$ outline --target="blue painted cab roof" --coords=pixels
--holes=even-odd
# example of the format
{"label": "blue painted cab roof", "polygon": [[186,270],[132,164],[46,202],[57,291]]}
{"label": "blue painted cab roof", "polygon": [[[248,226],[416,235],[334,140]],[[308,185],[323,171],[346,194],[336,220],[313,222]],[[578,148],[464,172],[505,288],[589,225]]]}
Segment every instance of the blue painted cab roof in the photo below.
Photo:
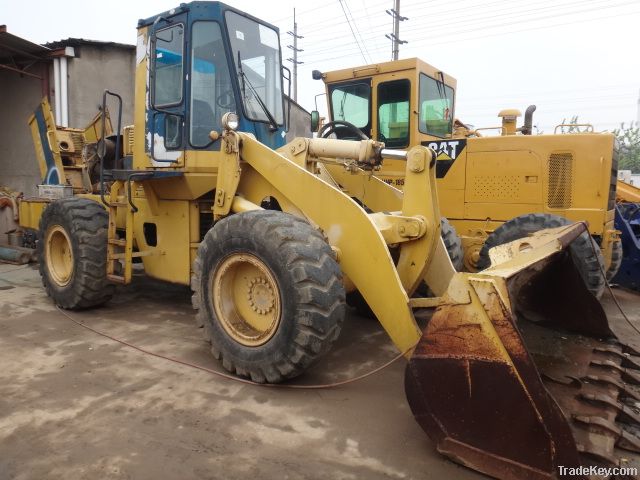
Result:
{"label": "blue painted cab roof", "polygon": [[256,17],[228,5],[222,2],[212,1],[195,1],[188,3],[181,3],[178,7],[155,15],[146,19],[140,19],[138,22],[138,28],[151,25],[160,17],[167,17],[186,12],[191,12],[199,18],[221,19],[223,12],[228,10],[233,11],[241,15],[270,27],[279,32],[277,27]]}

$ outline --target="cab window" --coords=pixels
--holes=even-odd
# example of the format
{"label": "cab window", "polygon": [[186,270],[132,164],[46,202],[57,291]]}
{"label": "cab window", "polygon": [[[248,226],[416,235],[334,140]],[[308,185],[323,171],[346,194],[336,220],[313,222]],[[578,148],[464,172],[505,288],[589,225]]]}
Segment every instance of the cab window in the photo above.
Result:
{"label": "cab window", "polygon": [[454,91],[451,87],[446,85],[441,81],[435,79],[424,74],[420,74],[419,120],[419,128],[420,132],[438,137],[446,137],[452,133],[453,121]]}
{"label": "cab window", "polygon": [[225,113],[236,109],[233,91],[219,24],[215,22],[205,21],[198,21],[193,24],[191,46],[191,64],[190,68],[191,88],[189,142],[196,147],[207,146],[210,142],[209,133],[213,130],[220,130],[221,118]]}
{"label": "cab window", "polygon": [[232,52],[232,56],[237,72],[241,87],[240,92],[242,104],[248,118],[252,120],[270,123],[270,116],[279,125],[284,124],[284,115],[279,37],[276,31],[245,16],[232,11],[227,11],[225,15]]}
{"label": "cab window", "polygon": [[182,101],[182,96],[183,88],[182,84],[183,70],[183,25],[175,25],[168,28],[160,30],[155,34],[154,58],[154,69],[153,100],[154,106],[166,106],[180,104]]}
{"label": "cab window", "polygon": [[410,101],[410,83],[408,79],[382,83],[378,87],[378,140],[384,142],[386,147],[393,148],[401,148],[409,146],[409,123]]}
{"label": "cab window", "polygon": [[331,114],[334,121],[339,120],[348,122],[359,128],[363,133],[369,137],[371,136],[370,114],[371,88],[368,83],[360,82],[340,85],[332,85],[330,88]]}

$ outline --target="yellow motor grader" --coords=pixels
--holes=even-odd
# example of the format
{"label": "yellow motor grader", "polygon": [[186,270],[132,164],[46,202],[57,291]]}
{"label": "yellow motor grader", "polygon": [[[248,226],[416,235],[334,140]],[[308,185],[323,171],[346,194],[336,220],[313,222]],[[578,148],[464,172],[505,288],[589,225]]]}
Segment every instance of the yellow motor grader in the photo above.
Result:
{"label": "yellow motor grader", "polygon": [[[594,133],[592,126],[584,126],[580,133],[532,135],[534,105],[527,109],[523,126],[517,127],[516,122],[520,112],[512,109],[499,112],[503,123],[499,127],[471,128],[455,119],[456,79],[417,58],[406,59],[327,72],[314,71],[314,77],[325,83],[331,121],[323,126],[320,136],[336,136],[343,139],[371,138],[385,143],[387,148],[406,149],[416,145],[428,146],[437,152],[436,172],[441,212],[461,236],[463,264],[467,271],[481,270],[489,265],[489,249],[541,229],[559,226],[577,221],[585,221],[598,248],[594,249],[586,235],[570,247],[588,288],[599,298],[605,289],[605,280],[599,272],[603,265],[610,280],[618,271],[622,258],[622,245],[613,221],[617,175],[617,145],[612,133]],[[404,166],[396,161],[388,161],[375,175],[402,190],[404,182]],[[491,131],[499,131],[501,135],[486,135]]]}
{"label": "yellow motor grader", "polygon": [[[635,388],[640,339],[627,325],[608,321],[597,299],[586,290],[566,247],[586,232],[582,223],[544,231],[490,250],[492,267],[477,273],[456,273],[440,235],[440,213],[436,188],[437,154],[421,145],[406,151],[388,150],[382,142],[300,138],[282,145],[288,115],[284,107],[281,57],[277,28],[219,2],[193,2],[138,22],[134,125],[112,129],[105,105],[112,92],[105,92],[102,113],[87,129],[56,128],[45,100],[30,121],[43,177],[40,198],[25,199],[20,206],[21,226],[37,230],[40,271],[46,291],[58,306],[68,309],[92,308],[110,300],[116,283],[130,283],[134,258],[141,261],[148,276],[191,287],[199,325],[224,369],[257,382],[281,382],[298,376],[326,353],[339,335],[345,316],[345,293],[358,290],[406,361],[406,392],[411,409],[440,452],[458,462],[500,479],[544,479],[558,477],[559,469],[633,464],[640,442],[632,430],[640,423],[630,404],[639,398]],[[371,174],[389,159],[405,165],[403,193]],[[435,310],[425,329],[418,327],[413,312],[426,307]],[[434,295],[428,298],[413,296],[423,280]]]}

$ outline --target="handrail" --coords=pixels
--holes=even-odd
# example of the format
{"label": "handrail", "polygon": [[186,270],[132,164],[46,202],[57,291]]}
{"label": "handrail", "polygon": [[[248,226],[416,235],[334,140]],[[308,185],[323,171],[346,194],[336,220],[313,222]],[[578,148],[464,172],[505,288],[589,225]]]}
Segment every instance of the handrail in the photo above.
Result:
{"label": "handrail", "polygon": [[[581,132],[579,131],[574,133],[590,133],[594,132],[594,128],[592,124],[584,123],[561,123],[563,124],[558,124],[554,129],[554,134],[556,134],[558,129],[558,128],[569,127],[584,127],[586,128],[586,132]],[[572,132],[567,132],[570,133]]]}
{"label": "handrail", "polygon": [[120,137],[122,114],[122,107],[123,103],[122,98],[119,94],[104,89],[102,101],[101,122],[101,134],[100,141],[102,141],[102,148],[98,148],[97,152],[99,160],[100,172],[100,197],[102,202],[105,206],[110,207],[110,203],[106,201],[104,190],[104,159],[106,151],[106,144],[105,140],[106,128],[106,101],[108,95],[117,98],[118,102],[118,117],[116,135],[116,144],[115,157],[119,156],[120,146]]}

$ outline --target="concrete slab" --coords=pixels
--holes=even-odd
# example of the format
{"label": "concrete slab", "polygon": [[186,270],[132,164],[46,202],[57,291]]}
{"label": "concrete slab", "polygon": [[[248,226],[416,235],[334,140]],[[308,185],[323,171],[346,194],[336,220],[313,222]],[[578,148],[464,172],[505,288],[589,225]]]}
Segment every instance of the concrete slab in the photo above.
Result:
{"label": "concrete slab", "polygon": [[[232,479],[260,478],[299,479],[479,479],[484,477],[444,459],[415,422],[404,398],[402,361],[365,380],[339,388],[322,390],[287,390],[243,385],[135,351],[76,325],[56,310],[44,291],[34,266],[0,265],[0,479]],[[195,327],[188,289],[136,277],[133,285],[120,289],[114,300],[102,308],[71,314],[86,324],[149,350],[215,369],[221,369]],[[397,355],[378,323],[350,315],[337,346],[323,362],[309,371],[297,383],[327,383],[365,373]]]}

